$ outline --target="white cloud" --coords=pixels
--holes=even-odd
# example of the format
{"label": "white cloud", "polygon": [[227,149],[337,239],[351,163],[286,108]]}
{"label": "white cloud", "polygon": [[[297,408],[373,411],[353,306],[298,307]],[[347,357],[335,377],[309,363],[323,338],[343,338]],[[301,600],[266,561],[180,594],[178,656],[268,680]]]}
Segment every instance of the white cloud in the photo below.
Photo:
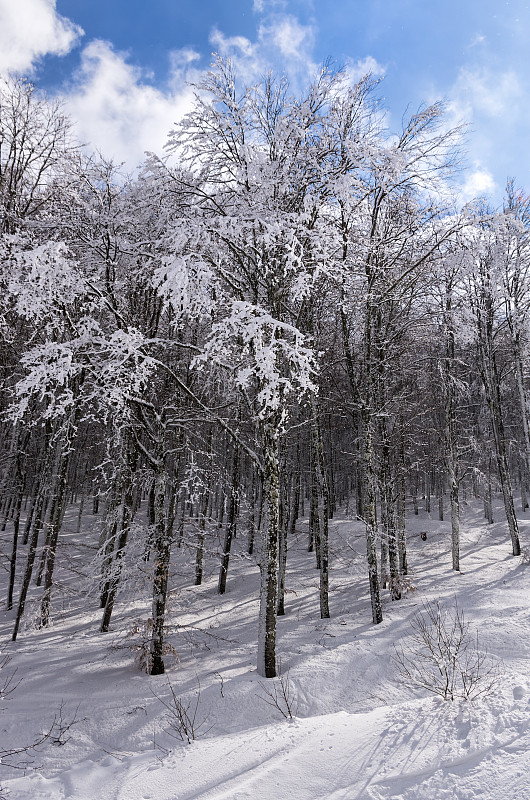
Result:
{"label": "white cloud", "polygon": [[170,56],[171,68],[173,72],[188,68],[189,65],[200,59],[200,54],[189,47],[185,47],[178,50],[171,51]]}
{"label": "white cloud", "polygon": [[285,8],[286,4],[286,0],[253,0],[253,8],[254,12],[262,14],[275,7]]}
{"label": "white cloud", "polygon": [[459,193],[459,199],[463,204],[477,198],[491,196],[497,191],[497,186],[490,171],[476,164],[474,169],[467,177],[464,183],[460,188]]}
{"label": "white cloud", "polygon": [[486,43],[486,38],[483,34],[477,33],[473,38],[470,43],[469,46],[471,48],[482,45]]}
{"label": "white cloud", "polygon": [[[168,73],[163,87],[152,85],[153,77],[129,63],[127,54],[117,52],[109,42],[93,39],[80,53],[80,65],[69,86],[64,87],[61,96],[74,123],[78,138],[88,148],[98,150],[106,157],[125,164],[127,170],[133,170],[143,161],[145,150],[162,154],[169,130],[193,107],[193,89],[186,81],[199,85],[203,73],[198,62],[201,56],[189,47],[168,53]],[[263,15],[254,41],[242,36],[228,36],[218,29],[211,30],[210,42],[220,54],[231,59],[237,76],[242,85],[249,85],[260,80],[268,71],[279,69],[288,78],[293,95],[303,92],[309,80],[318,75],[319,69],[313,58],[317,28],[313,22],[303,24],[293,15],[285,13],[285,0],[254,0],[254,10]],[[0,68],[27,72],[39,57],[52,53],[65,54],[84,32],[71,21],[57,14],[54,0],[0,0]],[[379,75],[384,71],[373,58],[349,64],[351,75],[369,72]]]}
{"label": "white cloud", "polygon": [[279,3],[270,1],[260,4],[260,9],[266,11],[266,21],[260,24],[257,39],[253,41],[241,36],[228,37],[215,28],[210,35],[210,42],[219,54],[231,60],[239,80],[243,84],[248,85],[260,80],[263,75],[270,71],[281,71],[288,79],[293,93],[297,94],[318,71],[318,66],[313,60],[313,52],[316,34],[316,28],[313,24],[303,25],[294,16],[274,11],[271,7],[277,7]]}
{"label": "white cloud", "polygon": [[186,83],[197,83],[200,78],[201,72],[199,68],[195,66],[195,62],[199,61],[201,57],[199,53],[188,47],[171,51],[169,54],[170,71],[168,81],[170,92],[180,95],[186,91]]}
{"label": "white cloud", "polygon": [[451,92],[452,102],[462,108],[468,119],[477,113],[482,113],[489,117],[500,117],[511,111],[514,104],[523,96],[518,75],[513,71],[502,72],[498,73],[484,67],[480,69],[471,69],[463,68],[460,72],[457,80]]}
{"label": "white cloud", "polygon": [[313,26],[301,25],[295,17],[289,15],[285,15],[278,18],[268,26],[262,25],[259,32],[260,39],[265,42],[269,40],[279,51],[284,58],[305,61],[312,50],[314,45],[315,33]]}
{"label": "white cloud", "polygon": [[475,196],[489,196],[495,200],[500,198],[506,177],[525,169],[528,162],[525,147],[529,125],[526,79],[523,70],[505,69],[496,69],[489,63],[487,53],[481,63],[463,67],[460,71],[456,81],[447,93],[447,119],[449,124],[469,123],[464,143],[465,163],[470,174],[461,188],[461,197],[465,202]]}
{"label": "white cloud", "polygon": [[64,96],[67,108],[75,121],[79,139],[92,148],[99,149],[103,155],[118,162],[125,161],[128,169],[135,168],[143,159],[145,150],[161,153],[171,126],[192,107],[192,89],[185,84],[185,76],[188,66],[194,62],[196,55],[192,50],[176,51],[171,54],[172,75],[166,93],[144,82],[140,71],[126,62],[124,55],[114,51],[109,43],[95,39],[83,50],[81,67],[71,91]]}
{"label": "white cloud", "polygon": [[348,59],[346,63],[346,71],[350,80],[354,83],[358,82],[361,78],[370,73],[374,78],[383,77],[386,73],[386,67],[378,63],[376,59],[371,56],[368,56],[364,58],[356,61]]}
{"label": "white cloud", "polygon": [[[162,154],[169,130],[193,107],[193,89],[187,82],[199,84],[203,73],[196,63],[201,56],[189,47],[169,53],[169,68],[164,87],[151,85],[149,78],[142,70],[130,64],[126,54],[117,52],[109,42],[94,39],[82,50],[80,66],[71,83],[61,94],[67,110],[74,121],[78,139],[92,150],[98,150],[105,156],[119,163],[124,162],[127,170],[133,170],[143,161],[146,150]],[[253,83],[278,64],[278,53],[281,57],[282,68],[289,80],[294,94],[307,84],[308,76],[318,73],[317,65],[311,60],[316,30],[310,25],[301,25],[295,17],[274,12],[260,27],[255,42],[241,36],[226,36],[217,28],[211,32],[210,41],[220,54],[231,58],[238,78],[244,86]],[[276,0],[271,0],[266,5],[278,8]],[[45,0],[30,0],[41,3]]]}
{"label": "white cloud", "polygon": [[210,42],[216,49],[219,54],[225,56],[230,56],[236,54],[246,57],[253,57],[255,54],[255,48],[250,41],[246,37],[240,36],[227,37],[215,27],[211,33],[209,38]]}
{"label": "white cloud", "polygon": [[48,54],[64,55],[70,51],[83,33],[82,28],[56,12],[55,0],[0,0],[0,73],[30,73],[38,59]]}

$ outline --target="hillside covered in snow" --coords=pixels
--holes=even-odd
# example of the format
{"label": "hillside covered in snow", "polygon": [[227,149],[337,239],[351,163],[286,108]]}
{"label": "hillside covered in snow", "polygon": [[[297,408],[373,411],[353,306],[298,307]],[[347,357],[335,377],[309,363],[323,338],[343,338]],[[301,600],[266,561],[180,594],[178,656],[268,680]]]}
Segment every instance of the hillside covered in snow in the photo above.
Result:
{"label": "hillside covered in snow", "polygon": [[[148,676],[139,669],[149,607],[141,593],[143,575],[140,567],[123,588],[109,633],[102,634],[87,552],[96,552],[97,520],[85,516],[81,534],[77,534],[77,509],[70,507],[65,524],[66,535],[59,550],[52,626],[35,630],[30,599],[24,625],[16,643],[9,642],[15,613],[2,612],[1,637],[6,662],[0,676],[13,676],[13,691],[2,701],[1,749],[21,748],[50,733],[38,747],[3,760],[2,795],[12,800],[238,800],[245,798],[309,800],[527,800],[530,795],[529,567],[525,557],[512,557],[504,523],[486,524],[476,507],[466,506],[463,517],[461,574],[451,570],[449,524],[429,518],[424,511],[407,519],[411,586],[401,601],[384,600],[384,622],[372,625],[364,559],[363,525],[343,514],[330,521],[331,576],[330,593],[331,619],[319,619],[318,571],[309,569],[315,555],[307,552],[307,520],[301,520],[288,552],[285,616],[279,618],[278,650],[282,675],[266,681],[255,672],[259,583],[259,569],[238,537],[226,595],[217,595],[218,558],[211,546],[203,586],[190,585],[187,544],[174,550],[167,638],[171,649],[166,675]],[[451,615],[456,603],[466,619],[471,653],[477,645],[494,680],[483,698],[450,702],[400,679],[395,652],[414,653],[415,620],[432,603]]]}

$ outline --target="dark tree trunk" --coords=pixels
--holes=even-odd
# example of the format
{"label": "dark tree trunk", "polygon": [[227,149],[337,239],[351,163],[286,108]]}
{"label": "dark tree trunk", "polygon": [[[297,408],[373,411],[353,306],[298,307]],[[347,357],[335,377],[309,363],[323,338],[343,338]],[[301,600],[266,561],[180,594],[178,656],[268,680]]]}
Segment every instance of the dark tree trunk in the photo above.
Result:
{"label": "dark tree trunk", "polygon": [[199,515],[195,563],[195,585],[202,585],[204,566],[204,559],[207,513],[209,496],[209,492],[205,488],[198,506]]}
{"label": "dark tree trunk", "polygon": [[324,618],[330,618],[329,603],[329,532],[328,528],[329,512],[329,492],[324,460],[323,444],[318,403],[312,395],[311,406],[312,417],[311,421],[312,461],[317,498],[318,530],[318,551],[320,576],[319,585],[320,615]]}
{"label": "dark tree trunk", "polygon": [[263,489],[264,500],[267,516],[267,523],[264,527],[260,564],[261,580],[257,670],[262,677],[271,678],[276,676],[276,633],[279,515],[279,474],[278,435],[279,417],[274,417],[260,423],[260,433],[262,444],[264,462]]}
{"label": "dark tree trunk", "polygon": [[150,650],[151,661],[150,674],[155,675],[165,674],[165,666],[163,657],[165,652],[165,633],[164,629],[169,577],[169,570],[171,551],[171,538],[168,531],[165,509],[166,483],[166,476],[163,466],[155,476],[155,524],[153,542],[154,567],[153,584],[152,617],[153,623]]}
{"label": "dark tree trunk", "polygon": [[366,531],[366,539],[368,574],[373,624],[379,624],[383,620],[378,575],[377,552],[377,524],[376,503],[375,482],[373,462],[372,439],[372,422],[370,412],[364,408],[363,419],[363,457],[364,519]]}
{"label": "dark tree trunk", "polygon": [[234,444],[230,495],[229,500],[228,515],[223,546],[223,550],[219,574],[218,585],[218,594],[224,594],[226,590],[226,585],[229,563],[232,541],[236,534],[238,499],[239,471],[239,448]]}
{"label": "dark tree trunk", "polygon": [[61,527],[67,490],[67,474],[70,457],[71,436],[73,432],[69,423],[62,450],[58,468],[53,508],[54,508],[53,516],[50,517],[49,537],[46,555],[46,566],[43,597],[41,601],[40,620],[40,626],[44,627],[48,625],[49,619],[55,561],[59,532]]}

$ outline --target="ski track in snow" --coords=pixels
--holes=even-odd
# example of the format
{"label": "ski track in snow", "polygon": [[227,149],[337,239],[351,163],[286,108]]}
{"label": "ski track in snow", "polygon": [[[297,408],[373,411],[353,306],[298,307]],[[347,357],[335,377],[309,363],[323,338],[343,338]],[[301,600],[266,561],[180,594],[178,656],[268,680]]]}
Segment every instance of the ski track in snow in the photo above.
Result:
{"label": "ski track in snow", "polygon": [[[167,673],[177,694],[193,703],[200,677],[197,739],[189,745],[175,739],[159,697],[168,698],[167,677],[146,677],[134,667],[124,634],[137,619],[148,615],[148,604],[132,595],[122,597],[109,635],[98,634],[99,613],[94,599],[72,589],[54,594],[54,624],[47,630],[34,631],[28,621],[17,643],[8,642],[14,614],[5,612],[0,631],[11,661],[4,669],[17,671],[18,687],[3,704],[0,747],[18,746],[35,738],[62,708],[64,722],[74,721],[61,744],[41,744],[24,771],[2,768],[1,786],[11,800],[284,800],[530,800],[530,590],[530,567],[511,557],[503,524],[488,526],[469,508],[463,532],[463,574],[450,572],[448,525],[423,516],[409,520],[409,554],[416,591],[397,603],[386,602],[384,623],[371,626],[362,552],[362,533],[357,523],[340,518],[331,522],[331,544],[335,554],[331,591],[332,620],[318,619],[317,577],[301,534],[290,550],[286,617],[278,620],[278,649],[293,692],[296,720],[286,720],[264,700],[271,683],[260,680],[254,671],[258,576],[256,566],[247,559],[232,558],[228,592],[222,600],[215,593],[215,557],[211,565],[211,578],[201,587],[191,587],[179,567],[172,616],[179,626],[171,637],[181,659]],[[502,659],[502,680],[494,695],[480,701],[448,703],[431,696],[418,696],[395,682],[391,658],[395,641],[405,646],[412,618],[427,599],[451,603],[456,597],[473,629],[478,628],[481,645],[495,658]],[[64,558],[56,579],[67,587],[76,544],[72,535],[70,552]],[[429,528],[425,544],[415,534]]]}

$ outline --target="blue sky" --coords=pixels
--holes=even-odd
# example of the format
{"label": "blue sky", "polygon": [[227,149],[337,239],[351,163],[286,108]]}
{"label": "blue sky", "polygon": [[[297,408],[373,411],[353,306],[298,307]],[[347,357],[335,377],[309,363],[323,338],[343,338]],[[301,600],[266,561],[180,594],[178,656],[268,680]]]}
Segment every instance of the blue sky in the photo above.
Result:
{"label": "blue sky", "polygon": [[498,202],[507,176],[515,176],[517,183],[530,190],[530,3],[519,0],[433,0],[273,0],[45,0],[0,0],[0,72],[17,70],[30,75],[34,82],[54,94],[61,94],[71,115],[75,118],[80,138],[133,168],[141,159],[145,149],[160,151],[170,126],[190,107],[191,93],[185,81],[199,79],[215,50],[232,57],[244,78],[250,81],[271,67],[286,72],[296,90],[328,55],[360,76],[367,68],[384,78],[379,89],[388,110],[388,127],[398,130],[403,116],[436,99],[447,100],[449,120],[469,122],[467,170],[462,177],[462,198],[487,192]]}

